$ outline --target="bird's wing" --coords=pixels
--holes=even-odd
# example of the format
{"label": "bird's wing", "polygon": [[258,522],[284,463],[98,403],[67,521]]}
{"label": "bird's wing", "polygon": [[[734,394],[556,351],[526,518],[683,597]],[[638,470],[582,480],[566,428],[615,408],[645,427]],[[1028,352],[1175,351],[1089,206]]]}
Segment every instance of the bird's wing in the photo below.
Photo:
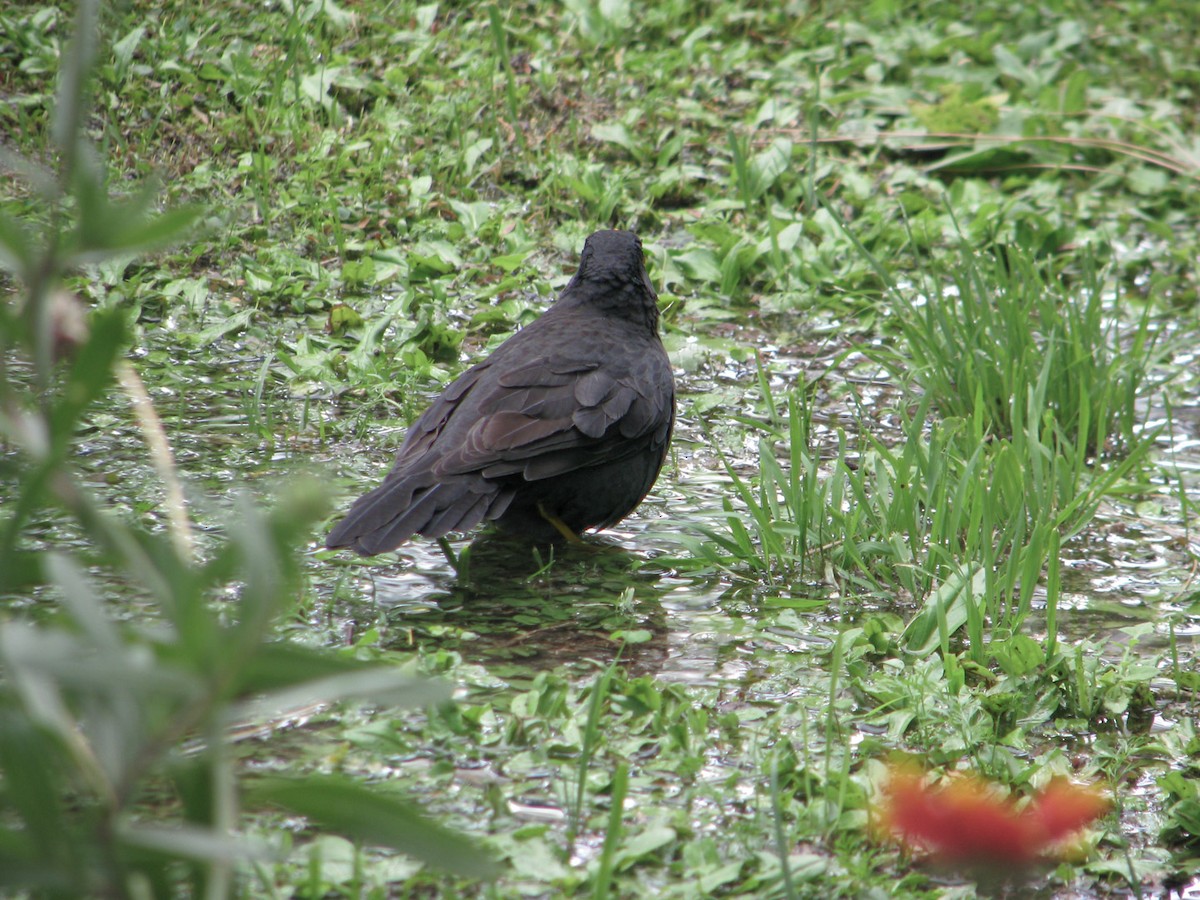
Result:
{"label": "bird's wing", "polygon": [[633,367],[613,365],[611,361],[567,359],[546,354],[501,374],[489,388],[477,384],[474,390],[489,390],[487,395],[473,394],[459,412],[474,412],[475,418],[454,448],[435,463],[432,472],[437,477],[476,472],[492,479],[521,472],[527,480],[538,480],[642,451],[656,441],[665,446],[669,432],[673,395],[670,369],[665,359],[652,356],[636,361]]}
{"label": "bird's wing", "polygon": [[450,422],[451,417],[490,367],[492,360],[484,360],[464,372],[448,386],[412,424],[397,454],[393,472],[403,471],[408,465],[420,459],[431,447]]}

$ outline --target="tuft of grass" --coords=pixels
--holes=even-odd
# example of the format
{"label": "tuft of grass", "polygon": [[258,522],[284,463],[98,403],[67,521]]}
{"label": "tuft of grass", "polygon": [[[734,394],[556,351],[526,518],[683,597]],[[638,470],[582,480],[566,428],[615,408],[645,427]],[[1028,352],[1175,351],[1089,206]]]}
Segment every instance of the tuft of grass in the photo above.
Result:
{"label": "tuft of grass", "polygon": [[739,563],[744,563],[758,577],[769,583],[802,580],[812,575],[809,539],[823,535],[825,521],[823,495],[809,437],[811,430],[811,411],[798,392],[788,397],[786,429],[776,429],[771,432],[776,441],[786,435],[788,454],[786,469],[776,458],[773,439],[760,439],[759,473],[756,479],[748,480],[739,474],[718,445],[714,442],[732,485],[737,504],[730,497],[723,500],[727,532],[704,528],[705,541],[682,536],[697,561],[730,571]]}
{"label": "tuft of grass", "polygon": [[977,253],[963,241],[957,258],[946,273],[939,265],[922,273],[919,297],[897,287],[893,278],[887,277],[903,346],[878,356],[899,378],[911,378],[943,417],[978,418],[988,435],[1013,438],[1028,425],[1031,408],[1052,416],[1054,447],[1070,454],[1076,447],[1091,456],[1136,448],[1145,438],[1139,434],[1137,400],[1148,390],[1158,337],[1147,305],[1135,318],[1132,328],[1122,328],[1124,318],[1110,281],[1092,251],[1082,251],[1069,272],[1017,245],[1001,245]]}
{"label": "tuft of grass", "polygon": [[[807,388],[787,392],[784,419],[762,426],[757,477],[746,479],[725,459],[735,498],[726,500],[726,530],[707,529],[706,540],[688,542],[697,564],[746,572],[770,585],[834,578],[843,591],[889,594],[899,585],[920,607],[904,632],[904,645],[913,653],[949,652],[952,637],[965,633],[975,662],[985,661],[988,643],[1016,633],[1032,612],[1034,595],[1047,575],[1046,620],[1054,623],[1059,586],[1058,555],[1062,542],[1084,530],[1106,497],[1135,488],[1152,446],[1150,436],[1132,432],[1121,458],[1099,462],[1065,436],[1052,397],[1048,354],[1034,383],[1010,407],[1014,423],[1009,436],[995,435],[978,385],[969,416],[934,418],[932,391],[898,409],[902,438],[894,444],[867,433],[858,452],[852,452],[842,431],[831,459],[821,462],[811,442],[812,411]],[[1080,407],[1076,431],[1091,435],[1089,406]],[[776,405],[764,378],[759,384],[770,410]]]}

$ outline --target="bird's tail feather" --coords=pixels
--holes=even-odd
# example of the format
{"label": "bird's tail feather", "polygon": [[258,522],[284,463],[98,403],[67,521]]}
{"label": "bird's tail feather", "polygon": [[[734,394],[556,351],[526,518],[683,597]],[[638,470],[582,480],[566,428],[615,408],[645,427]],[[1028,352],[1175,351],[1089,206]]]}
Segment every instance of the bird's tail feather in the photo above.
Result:
{"label": "bird's tail feather", "polygon": [[360,499],[330,532],[326,540],[327,548],[350,547],[361,555],[370,556],[394,550],[415,534],[438,539],[451,531],[468,531],[485,518],[498,519],[511,500],[511,492],[498,490],[496,485],[476,476],[430,484],[411,478],[390,479]]}

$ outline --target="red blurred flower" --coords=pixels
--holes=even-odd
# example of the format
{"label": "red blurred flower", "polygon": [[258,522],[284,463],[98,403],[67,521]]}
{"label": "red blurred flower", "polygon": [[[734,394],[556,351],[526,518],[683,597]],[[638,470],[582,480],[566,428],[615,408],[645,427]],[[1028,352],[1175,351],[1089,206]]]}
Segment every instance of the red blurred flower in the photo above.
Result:
{"label": "red blurred flower", "polygon": [[901,840],[910,849],[927,852],[943,863],[1027,865],[1062,854],[1064,840],[1108,811],[1108,801],[1094,788],[1076,785],[1064,779],[1056,779],[1021,807],[977,775],[967,774],[955,776],[932,788],[922,772],[910,766],[892,767],[877,814],[878,824]]}

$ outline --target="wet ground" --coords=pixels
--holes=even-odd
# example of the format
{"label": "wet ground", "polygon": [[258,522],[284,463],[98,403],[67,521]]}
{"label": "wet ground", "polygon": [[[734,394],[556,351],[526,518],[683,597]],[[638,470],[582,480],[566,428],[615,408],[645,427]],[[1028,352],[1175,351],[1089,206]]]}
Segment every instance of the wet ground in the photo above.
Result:
{"label": "wet ground", "polygon": [[[844,622],[868,611],[888,610],[906,619],[914,611],[909,597],[843,596],[835,584],[800,584],[781,591],[729,573],[692,571],[673,563],[689,554],[683,537],[721,526],[731,482],[711,444],[715,434],[736,471],[750,473],[756,468],[757,437],[731,417],[745,412],[759,391],[757,365],[700,353],[698,366],[681,378],[680,416],[672,456],[653,492],[635,515],[585,545],[543,553],[493,534],[454,542],[458,551],[471,547],[469,572],[460,578],[435,544],[417,539],[394,554],[368,562],[324,552],[315,533],[305,566],[311,593],[305,608],[306,642],[348,646],[376,627],[385,647],[440,646],[482,666],[500,683],[518,687],[549,667],[588,677],[620,652],[631,671],[682,684],[737,687],[739,696],[763,702],[802,698],[809,690],[801,673],[818,663]],[[404,430],[395,424],[371,430],[363,441],[321,441],[319,425],[343,415],[342,403],[330,395],[292,396],[262,379],[263,358],[235,345],[226,349],[219,366],[194,360],[142,360],[143,373],[168,432],[201,535],[217,533],[236,493],[247,490],[263,498],[305,472],[338,484],[339,510],[381,477]],[[1107,655],[1168,653],[1193,672],[1200,639],[1200,596],[1193,584],[1200,536],[1181,504],[1200,509],[1200,399],[1194,377],[1168,410],[1156,401],[1146,427],[1159,429],[1158,456],[1165,473],[1159,492],[1106,503],[1087,532],[1063,546],[1063,601],[1058,615],[1062,641],[1100,640]],[[809,357],[761,356],[779,396],[799,377],[812,378],[840,359],[819,393],[815,431],[832,445],[836,429],[870,428],[887,435],[890,386],[859,357],[839,346],[815,345]],[[158,528],[163,490],[145,459],[140,435],[120,395],[79,438],[79,463],[96,489],[120,510]],[[138,601],[113,593],[128,616],[144,613]],[[46,522],[48,542],[71,541],[70,533]],[[1147,625],[1137,645],[1129,649],[1123,628]],[[1156,717],[1153,729],[1174,728],[1176,711]],[[1146,774],[1134,789],[1151,795],[1154,777]],[[1154,821],[1135,823],[1147,835],[1157,831]],[[864,422],[863,410],[880,412]]]}
{"label": "wet ground", "polygon": [[[313,623],[327,643],[349,643],[374,624],[453,642],[452,634],[470,632],[474,651],[535,669],[581,658],[606,659],[614,652],[614,615],[627,627],[640,620],[654,636],[644,665],[665,679],[704,684],[739,677],[738,647],[780,640],[782,653],[808,641],[829,641],[835,619],[856,605],[906,612],[904,597],[840,597],[834,584],[794,585],[784,592],[724,573],[691,574],[670,564],[689,552],[680,535],[700,536],[702,527],[720,528],[731,483],[712,444],[714,435],[736,471],[751,474],[756,467],[758,437],[731,419],[754,406],[759,392],[755,362],[732,363],[711,352],[681,380],[679,420],[672,455],[656,486],[637,513],[581,548],[560,548],[552,561],[495,534],[474,539],[470,577],[461,580],[436,545],[420,539],[365,565],[348,553],[328,558],[315,535],[307,567],[314,594]],[[216,532],[236,493],[247,490],[264,499],[300,474],[338,483],[338,510],[384,474],[404,429],[396,421],[372,430],[363,441],[321,441],[318,424],[344,414],[333,396],[290,396],[262,381],[263,358],[236,346],[192,360],[142,359],[141,365],[170,439],[201,532]],[[1200,630],[1200,608],[1193,585],[1200,540],[1192,511],[1200,507],[1200,401],[1195,380],[1177,383],[1171,411],[1156,402],[1145,427],[1158,430],[1158,460],[1164,472],[1158,492],[1105,503],[1087,532],[1063,546],[1063,602],[1058,621],[1064,639],[1099,638],[1140,622],[1154,626],[1140,645],[1148,654],[1169,646],[1188,660],[1194,657]],[[810,347],[807,359],[760,352],[778,398],[799,378],[813,378],[840,356],[839,370],[825,375],[814,423],[816,441],[835,441],[835,429],[870,429],[879,436],[895,430],[886,411],[891,387],[857,356],[827,344]],[[163,487],[145,461],[140,434],[119,394],[110,409],[97,413],[79,443],[79,465],[116,508],[158,527]],[[770,637],[754,628],[759,609],[790,605],[805,623],[802,636]],[[472,543],[466,538],[454,542],[460,551]],[[69,529],[52,539],[70,540]],[[878,419],[862,421],[874,409]]]}
{"label": "wet ground", "polygon": [[[672,460],[640,512],[582,548],[566,548],[547,569],[524,548],[495,536],[475,541],[470,579],[459,579],[435,545],[417,540],[381,564],[343,568],[345,593],[361,601],[342,606],[340,625],[347,637],[382,622],[395,642],[440,642],[512,685],[522,685],[538,668],[565,667],[587,678],[621,646],[612,634],[641,629],[644,639],[621,650],[630,669],[663,681],[732,688],[739,701],[808,703],[819,711],[825,698],[802,674],[827,663],[829,646],[846,623],[868,612],[890,611],[906,620],[913,612],[911,597],[843,596],[836,585],[820,583],[777,589],[723,573],[694,574],[671,564],[689,552],[680,537],[720,526],[732,487],[708,435],[716,429],[735,471],[750,473],[756,469],[757,437],[721,419],[747,407],[708,406],[711,396],[757,396],[757,371],[753,365],[715,365],[711,362],[682,381],[680,421]],[[1145,427],[1159,430],[1157,461],[1175,476],[1156,493],[1106,502],[1088,530],[1063,546],[1062,598],[1059,614],[1060,641],[1092,641],[1112,661],[1128,653],[1150,660],[1165,653],[1193,672],[1200,641],[1200,604],[1193,581],[1200,552],[1200,534],[1181,504],[1200,504],[1200,412],[1193,382],[1191,399],[1176,399],[1170,415],[1156,403]],[[853,354],[843,360],[838,383],[818,393],[827,403],[814,418],[815,432],[833,448],[837,428],[871,427],[877,435],[896,431],[885,410],[892,388]],[[1159,832],[1162,822],[1154,771],[1147,770],[1127,787],[1146,804],[1123,823],[1137,845]],[[794,379],[822,372],[841,347],[813,359],[768,358],[773,391],[780,397]],[[389,457],[366,446],[330,450],[323,464],[361,475],[363,451],[382,474]],[[1133,711],[1150,719],[1137,725],[1157,734],[1175,728],[1192,704],[1173,704],[1168,708]],[[1076,730],[1059,739],[1084,748],[1089,738]],[[1180,887],[1179,897],[1200,897],[1199,881]],[[1164,676],[1151,684],[1172,696],[1176,687]],[[849,391],[859,398],[856,405],[830,400]],[[863,423],[863,409],[881,411],[877,419]],[[1127,629],[1145,625],[1134,644]],[[313,575],[327,584],[329,571]]]}
{"label": "wet ground", "polygon": [[[709,438],[716,428],[728,459],[740,474],[756,470],[757,436],[720,422],[728,407],[707,408],[703,430],[693,401],[711,397],[713,391],[750,398],[758,393],[754,366],[729,366],[683,376],[675,450],[656,487],[636,514],[604,534],[590,537],[588,549],[563,548],[548,571],[538,571],[548,559],[534,558],[527,549],[496,534],[475,541],[471,575],[464,584],[433,542],[413,541],[384,562],[359,569],[352,579],[390,622],[479,621],[513,652],[522,644],[528,661],[570,659],[576,651],[555,649],[556,641],[577,642],[570,629],[608,633],[614,598],[632,590],[628,606],[665,615],[660,677],[705,683],[731,677],[729,645],[754,637],[753,618],[761,606],[792,605],[812,628],[801,641],[830,639],[829,605],[845,608],[834,584],[795,585],[783,591],[725,574],[688,574],[672,568],[671,561],[689,553],[679,535],[699,536],[704,527],[719,529],[723,521],[722,502],[732,494],[729,480]],[[1063,546],[1063,601],[1058,619],[1063,640],[1098,639],[1140,622],[1162,623],[1141,645],[1150,653],[1171,643],[1188,656],[1193,655],[1200,630],[1200,610],[1191,587],[1200,550],[1200,522],[1188,524],[1180,503],[1200,504],[1200,408],[1194,400],[1177,403],[1170,414],[1156,408],[1145,427],[1160,430],[1158,461],[1179,480],[1155,494],[1106,503],[1086,532]],[[863,406],[824,406],[814,418],[814,433],[833,447],[835,428],[868,427],[885,436],[891,427],[885,413],[876,422],[861,422],[861,409],[881,409],[891,388],[879,379],[853,374],[847,379]],[[388,469],[391,454],[365,445],[321,450],[319,464],[350,473],[363,491]],[[823,368],[820,361],[771,358],[772,388],[780,397],[793,379]],[[867,608],[894,608],[903,615],[906,598],[863,597]],[[487,585],[504,584],[503,606],[489,602]],[[561,615],[562,601],[569,600],[571,627]],[[827,398],[843,390],[822,392]]]}

